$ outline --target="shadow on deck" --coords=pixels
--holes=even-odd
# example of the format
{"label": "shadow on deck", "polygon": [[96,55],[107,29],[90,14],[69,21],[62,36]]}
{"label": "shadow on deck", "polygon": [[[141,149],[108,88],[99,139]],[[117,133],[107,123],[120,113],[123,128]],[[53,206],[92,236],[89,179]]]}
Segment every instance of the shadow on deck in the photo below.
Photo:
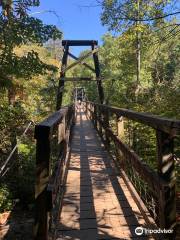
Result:
{"label": "shadow on deck", "polygon": [[64,197],[62,210],[60,220],[56,230],[56,239],[60,240],[64,240],[68,239],[77,240],[116,239],[153,239],[152,237],[145,235],[138,236],[135,232],[136,227],[142,226],[147,228],[146,223],[131,194],[121,176],[117,173],[112,160],[106,151],[105,148],[90,121],[80,109],[77,115],[77,120],[73,132],[71,157],[68,172],[66,187],[66,192]]}

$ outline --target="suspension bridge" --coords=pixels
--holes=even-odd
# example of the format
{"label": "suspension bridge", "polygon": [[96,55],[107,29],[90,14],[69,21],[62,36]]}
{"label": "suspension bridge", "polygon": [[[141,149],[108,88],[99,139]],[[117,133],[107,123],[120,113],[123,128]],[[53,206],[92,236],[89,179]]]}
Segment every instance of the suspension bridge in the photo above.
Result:
{"label": "suspension bridge", "polygon": [[[175,136],[179,134],[180,128],[180,121],[162,118],[157,116],[104,105],[104,94],[99,64],[97,41],[79,41],[63,40],[64,50],[57,99],[57,112],[35,127],[35,136],[37,143],[36,200],[35,239],[82,239],[170,239],[175,239],[175,232],[177,228],[176,213],[176,192],[175,162],[173,150],[173,143]],[[125,119],[141,123],[156,131],[157,155],[155,160],[157,165],[157,170],[151,169],[138,155],[123,142],[124,126]],[[90,102],[81,97],[82,104],[78,104],[76,100],[72,106],[61,107],[65,81],[93,81],[93,78],[66,78],[65,73],[77,64],[81,64],[94,72],[99,96],[99,103]],[[70,46],[91,46],[91,51],[79,58],[70,53]],[[93,55],[94,68],[86,63],[85,59]],[[67,67],[68,56],[76,60]],[[55,152],[56,162],[52,164],[52,156]],[[157,233],[158,229],[165,229],[170,231]],[[112,116],[115,121],[112,127]],[[149,234],[148,229],[153,230]]]}
{"label": "suspension bridge", "polygon": [[[119,239],[175,239],[178,225],[176,210],[176,204],[178,200],[176,189],[175,158],[174,153],[174,139],[180,132],[180,121],[165,118],[145,113],[105,105],[102,81],[105,81],[101,76],[98,55],[98,42],[93,40],[82,41],[70,40],[63,40],[62,44],[64,48],[57,98],[57,111],[42,122],[35,126],[36,154],[35,214],[34,235],[36,240],[46,240],[50,239],[63,240],[70,239],[74,240]],[[132,149],[124,141],[124,128],[126,121],[130,121],[140,123],[154,130],[156,135],[156,154],[154,158],[157,168],[153,169]],[[77,94],[77,88],[73,104],[63,108],[62,104],[64,85],[66,81],[96,81],[99,99],[98,103],[88,101],[84,94]],[[89,69],[95,74],[95,78],[79,77],[70,78],[66,77],[66,72],[77,64],[81,64]],[[79,59],[70,52],[70,46],[86,46],[92,49]],[[90,66],[85,61],[89,56],[93,56],[94,67]],[[75,62],[68,66],[68,57],[74,58]]]}

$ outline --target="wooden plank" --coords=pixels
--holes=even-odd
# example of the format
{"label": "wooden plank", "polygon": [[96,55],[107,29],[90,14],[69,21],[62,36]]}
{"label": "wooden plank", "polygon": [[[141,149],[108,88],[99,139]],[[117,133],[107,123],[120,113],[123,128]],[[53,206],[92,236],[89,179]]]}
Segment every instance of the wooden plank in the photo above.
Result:
{"label": "wooden plank", "polygon": [[62,40],[62,46],[92,46],[94,44],[98,45],[98,41],[94,40]]}
{"label": "wooden plank", "polygon": [[[93,81],[97,82],[97,79],[95,79],[88,77],[90,78],[86,77],[66,77],[62,79],[66,82],[66,81],[69,82],[67,81],[71,82],[84,81]],[[104,82],[104,81],[108,81],[108,79],[105,79],[101,77],[100,79]]]}
{"label": "wooden plank", "polygon": [[[84,62],[80,63],[92,71],[95,72],[95,69],[91,67],[91,66]],[[73,53],[68,52],[68,55],[72,58],[76,60],[79,60],[79,58],[78,58],[72,54]]]}
{"label": "wooden plank", "polygon": [[57,111],[44,120],[40,123],[36,125],[35,130],[35,136],[36,140],[39,136],[40,135],[44,135],[46,137],[47,134],[48,136],[50,131],[51,132],[55,126],[56,127],[62,120],[64,115],[66,115],[68,111],[68,108],[72,108],[73,107],[72,105],[70,106],[65,107],[58,111]]}
{"label": "wooden plank", "polygon": [[[145,182],[147,182],[152,191],[156,197],[159,196],[159,189],[163,188],[161,187],[164,186],[168,186],[168,184],[167,182],[162,180],[153,170],[149,168],[147,164],[142,161],[141,160],[137,154],[125,144],[121,142],[121,140],[115,135],[111,129],[106,127],[101,120],[97,117],[97,120],[109,135],[110,138],[118,145],[120,149],[123,153],[130,161],[133,167],[138,173]],[[89,110],[92,114],[93,113],[90,108]]]}
{"label": "wooden plank", "polygon": [[67,77],[69,78],[66,77],[62,79],[66,82],[67,81],[73,82],[82,81],[98,81],[95,79],[93,79],[89,77]]}
{"label": "wooden plank", "polygon": [[126,109],[119,108],[107,106],[108,105],[103,105],[91,102],[93,103],[91,104],[96,104],[97,106],[101,106],[101,109],[107,109],[112,113],[116,114],[117,116],[121,116],[126,117],[129,119],[139,122],[152,127],[152,128],[161,130],[167,133],[173,134],[179,134],[180,132],[180,121],[178,120],[176,120],[165,118],[148,113],[141,113]]}

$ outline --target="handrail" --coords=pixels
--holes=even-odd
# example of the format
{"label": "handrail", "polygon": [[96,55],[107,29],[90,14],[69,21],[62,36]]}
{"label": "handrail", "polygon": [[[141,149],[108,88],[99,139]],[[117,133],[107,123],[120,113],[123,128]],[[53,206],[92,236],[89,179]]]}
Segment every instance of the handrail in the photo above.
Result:
{"label": "handrail", "polygon": [[[158,227],[168,229],[174,229],[176,224],[176,197],[175,186],[176,182],[175,173],[174,139],[180,132],[180,121],[164,118],[150,114],[144,113],[139,113],[131,110],[118,108],[113,107],[88,101],[84,101],[85,112],[92,121],[95,127],[104,143],[106,148],[111,155],[113,145],[115,149],[115,156],[112,157],[116,159],[116,162],[126,174],[125,178],[131,177],[131,174],[135,174],[134,176],[144,182],[144,187],[148,185],[148,190],[154,202],[156,211],[157,218],[154,218]],[[144,124],[153,128],[156,130],[156,141],[157,151],[155,156],[157,163],[157,170],[152,169],[139,157],[137,153],[123,142],[124,128],[124,119],[131,120]],[[111,112],[111,117],[115,114],[115,132],[111,129],[109,117]]]}
{"label": "handrail", "polygon": [[[155,129],[158,129],[163,131],[167,133],[172,133],[172,129],[173,130],[178,133],[180,133],[180,120],[175,120],[154,115],[150,113],[142,113],[134,111],[128,109],[113,107],[107,105],[99,104],[96,103],[96,106],[100,107],[105,110],[107,110],[112,113],[116,114],[119,116],[127,117],[129,119],[137,121],[150,126]],[[87,103],[91,104],[95,104],[93,102],[87,101]]]}
{"label": "handrail", "polygon": [[[56,112],[46,119],[40,123],[35,126],[36,152],[36,172],[35,195],[35,209],[36,207],[35,216],[35,220],[34,235],[35,240],[48,240],[48,233],[51,227],[57,220],[52,215],[50,219],[50,213],[56,205],[60,206],[61,204],[63,193],[64,192],[63,185],[66,175],[69,156],[69,142],[71,130],[74,120],[74,105],[64,107],[60,110]],[[55,156],[56,166],[55,170],[50,168],[52,167],[51,157],[54,153]],[[54,172],[56,169],[56,174]]]}

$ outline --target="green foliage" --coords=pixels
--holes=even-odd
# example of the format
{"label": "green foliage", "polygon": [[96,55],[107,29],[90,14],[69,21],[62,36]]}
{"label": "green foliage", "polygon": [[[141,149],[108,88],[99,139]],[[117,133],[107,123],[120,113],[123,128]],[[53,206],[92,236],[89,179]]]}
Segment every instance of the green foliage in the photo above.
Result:
{"label": "green foliage", "polygon": [[61,39],[62,33],[55,26],[51,25],[44,25],[41,20],[31,17],[26,13],[29,7],[38,5],[40,3],[37,1],[16,1],[12,8],[9,11],[7,16],[2,12],[0,16],[0,24],[1,28],[0,39],[0,73],[1,77],[0,80],[1,86],[7,87],[12,84],[13,84],[12,79],[14,77],[19,78],[21,77],[26,78],[30,78],[35,75],[39,74],[43,74],[47,71],[54,71],[58,69],[51,65],[53,64],[47,64],[39,59],[38,53],[33,50],[28,51],[21,56],[17,55],[14,50],[16,47],[20,47],[25,44],[29,45],[35,43],[41,46],[45,43],[50,39],[56,40],[57,39]]}
{"label": "green foliage", "polygon": [[21,205],[27,208],[34,203],[34,195],[35,175],[35,144],[32,144],[32,141],[27,141],[26,139],[26,142],[20,144],[18,149],[19,151],[19,158],[20,164],[19,173],[16,180],[16,183],[18,187],[19,188],[14,191],[14,196],[20,200]]}
{"label": "green foliage", "polygon": [[[35,159],[35,147],[33,137],[33,129],[28,130],[26,137],[22,139],[21,136],[25,128],[30,120],[39,121],[53,111],[55,106],[56,84],[58,76],[57,71],[59,67],[59,59],[55,57],[56,49],[53,44],[62,37],[62,32],[53,25],[46,25],[40,20],[29,16],[28,11],[31,7],[39,5],[39,1],[23,0],[15,0],[9,5],[2,1],[2,10],[0,16],[0,92],[0,129],[1,133],[0,144],[0,166],[4,163],[15,144],[19,143],[18,148],[8,165],[10,169],[2,179],[0,193],[0,200],[1,204],[0,211],[4,211],[12,208],[12,199],[19,199],[21,206],[26,208],[33,203],[34,199]],[[61,54],[61,49],[59,48],[57,53]],[[51,50],[47,47],[51,47]]]}
{"label": "green foliage", "polygon": [[12,197],[7,187],[5,186],[0,186],[0,212],[4,212],[7,211],[12,210],[13,204]]}
{"label": "green foliage", "polygon": [[[162,22],[162,19],[157,20],[156,17],[161,16],[162,16],[163,12],[169,1],[163,0],[156,1],[152,0],[145,1],[145,0],[139,1],[135,1],[109,0],[103,0],[102,3],[102,13],[101,20],[103,24],[108,26],[109,30],[118,31],[123,30],[127,30],[131,25],[132,27],[137,20],[138,19],[142,19],[144,20],[154,18],[154,23],[157,23]],[[142,27],[140,24],[138,30],[142,31]]]}

